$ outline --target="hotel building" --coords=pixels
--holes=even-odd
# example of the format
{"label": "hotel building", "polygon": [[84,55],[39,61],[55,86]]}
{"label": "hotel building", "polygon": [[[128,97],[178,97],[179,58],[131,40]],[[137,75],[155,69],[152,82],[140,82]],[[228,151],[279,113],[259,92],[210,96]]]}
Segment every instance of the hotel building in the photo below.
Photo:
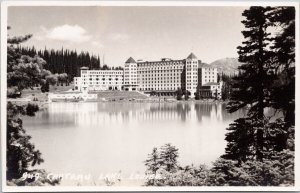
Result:
{"label": "hotel building", "polygon": [[81,77],[74,77],[74,88],[75,90],[84,91],[92,91],[111,90],[120,90],[122,89],[123,81],[123,70],[90,70],[86,67],[82,67],[81,70]]}
{"label": "hotel building", "polygon": [[198,67],[201,62],[192,52],[186,59],[182,60],[173,60],[168,58],[164,58],[160,61],[149,61],[137,62],[131,57],[125,62],[124,75],[124,90],[138,90],[148,93],[146,92],[156,91],[162,93],[173,93],[179,88],[190,91],[192,93],[196,92],[198,84]]}
{"label": "hotel building", "polygon": [[199,90],[200,87],[209,83],[215,83],[214,87],[217,83],[217,68],[210,68],[207,64],[203,64],[192,52],[186,59],[178,60],[173,60],[168,58],[164,58],[159,61],[140,61],[136,62],[131,56],[125,63],[124,70],[89,70],[85,67],[81,68],[81,77],[74,77],[75,90],[85,90],[89,91],[94,90],[115,90],[138,91],[149,93],[154,91],[163,95],[174,95],[178,88],[189,91],[192,98],[195,92]]}

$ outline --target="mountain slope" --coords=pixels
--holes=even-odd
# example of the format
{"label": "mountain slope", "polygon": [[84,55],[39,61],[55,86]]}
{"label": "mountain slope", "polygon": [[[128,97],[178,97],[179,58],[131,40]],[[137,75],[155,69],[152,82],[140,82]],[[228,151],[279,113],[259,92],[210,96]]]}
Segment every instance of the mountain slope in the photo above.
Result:
{"label": "mountain slope", "polygon": [[220,73],[223,72],[225,74],[230,75],[230,74],[232,75],[238,72],[237,70],[238,68],[241,64],[238,60],[237,58],[224,58],[215,61],[209,64],[211,67],[215,67],[218,68],[218,72]]}

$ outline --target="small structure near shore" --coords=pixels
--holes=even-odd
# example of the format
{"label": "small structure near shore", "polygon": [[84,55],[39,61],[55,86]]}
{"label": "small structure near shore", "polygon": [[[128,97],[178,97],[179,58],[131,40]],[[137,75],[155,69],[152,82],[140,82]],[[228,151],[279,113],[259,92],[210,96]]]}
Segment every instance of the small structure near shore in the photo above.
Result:
{"label": "small structure near shore", "polygon": [[86,92],[64,92],[60,93],[49,93],[48,97],[49,101],[54,102],[58,102],[62,101],[73,102],[88,101],[92,101],[97,100],[97,94],[90,94]]}

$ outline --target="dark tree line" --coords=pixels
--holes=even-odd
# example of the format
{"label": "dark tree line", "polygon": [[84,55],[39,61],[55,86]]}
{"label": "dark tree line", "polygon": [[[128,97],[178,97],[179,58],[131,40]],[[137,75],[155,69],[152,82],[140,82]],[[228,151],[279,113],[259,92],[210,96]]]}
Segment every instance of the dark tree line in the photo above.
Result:
{"label": "dark tree line", "polygon": [[45,48],[44,50],[36,50],[35,47],[23,47],[19,46],[17,48],[20,53],[24,55],[29,55],[27,56],[33,57],[37,55],[45,60],[46,64],[45,63],[44,68],[54,74],[60,74],[67,73],[69,81],[72,81],[75,76],[80,76],[80,68],[84,66],[94,70],[107,70],[114,69],[118,70],[119,69],[124,69],[121,67],[110,67],[105,64],[101,65],[100,56],[91,55],[87,52],[81,52],[79,53],[75,50],[64,49],[58,50],[51,49],[51,50]]}

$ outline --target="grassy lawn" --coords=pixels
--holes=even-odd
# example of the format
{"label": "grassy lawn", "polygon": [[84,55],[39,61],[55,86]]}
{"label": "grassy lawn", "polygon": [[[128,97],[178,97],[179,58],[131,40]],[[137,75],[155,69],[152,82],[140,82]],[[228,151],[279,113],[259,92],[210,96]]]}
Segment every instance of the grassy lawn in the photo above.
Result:
{"label": "grassy lawn", "polygon": [[[48,99],[48,94],[46,93],[42,93],[40,89],[40,87],[36,87],[33,89],[26,89],[22,91],[22,98],[26,98],[32,101],[35,97],[36,98],[41,102],[49,100]],[[70,86],[50,86],[49,92],[54,92],[52,93],[59,92],[64,92],[69,90],[73,88],[73,85],[68,85]]]}

